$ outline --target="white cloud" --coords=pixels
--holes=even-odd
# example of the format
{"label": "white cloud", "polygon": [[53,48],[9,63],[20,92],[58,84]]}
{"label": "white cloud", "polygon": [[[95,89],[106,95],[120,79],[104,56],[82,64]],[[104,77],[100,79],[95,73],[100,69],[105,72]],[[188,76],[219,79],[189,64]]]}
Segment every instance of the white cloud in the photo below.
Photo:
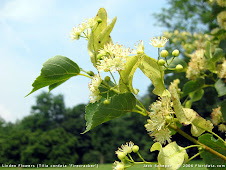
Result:
{"label": "white cloud", "polygon": [[48,11],[52,8],[55,1],[56,0],[9,0],[11,1],[6,1],[6,2],[1,10],[0,14],[1,18],[10,19],[14,19],[20,21],[33,21],[40,17],[41,16],[45,16]]}
{"label": "white cloud", "polygon": [[5,109],[5,105],[4,107],[1,103],[0,106],[0,115],[4,120],[11,121],[13,120],[13,115],[6,107]]}

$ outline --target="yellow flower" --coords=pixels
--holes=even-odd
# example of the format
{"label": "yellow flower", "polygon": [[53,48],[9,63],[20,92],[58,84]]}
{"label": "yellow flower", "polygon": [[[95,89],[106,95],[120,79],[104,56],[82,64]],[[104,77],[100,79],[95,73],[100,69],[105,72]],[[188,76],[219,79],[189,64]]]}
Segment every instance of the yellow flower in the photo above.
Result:
{"label": "yellow flower", "polygon": [[97,67],[97,68],[99,71],[103,71],[107,72],[110,71],[112,72],[124,70],[125,68],[126,59],[128,56],[129,55],[133,53],[133,50],[128,49],[130,48],[125,48],[121,45],[117,44],[109,43],[105,45],[104,44],[104,48],[100,50],[99,49],[99,55],[103,56],[98,60]]}
{"label": "yellow flower", "polygon": [[100,100],[101,98],[100,94],[99,87],[102,81],[101,77],[99,76],[101,75],[95,75],[92,79],[90,84],[89,85],[90,95],[89,99],[90,97],[90,102],[92,103],[96,103],[95,102]]}
{"label": "yellow flower", "polygon": [[159,48],[164,47],[168,40],[166,37],[162,36],[160,40],[160,38],[158,35],[158,38],[153,37],[151,40],[150,44],[154,46],[154,47],[158,47]]}
{"label": "yellow flower", "polygon": [[226,7],[226,1],[224,0],[217,0],[217,4],[222,7]]}
{"label": "yellow flower", "polygon": [[135,45],[135,46],[137,49],[137,54],[143,54],[144,52],[144,47],[142,39],[138,44],[139,45]]}
{"label": "yellow flower", "polygon": [[217,19],[217,23],[218,21],[219,26],[226,30],[226,11],[222,11],[222,12],[218,14]]}

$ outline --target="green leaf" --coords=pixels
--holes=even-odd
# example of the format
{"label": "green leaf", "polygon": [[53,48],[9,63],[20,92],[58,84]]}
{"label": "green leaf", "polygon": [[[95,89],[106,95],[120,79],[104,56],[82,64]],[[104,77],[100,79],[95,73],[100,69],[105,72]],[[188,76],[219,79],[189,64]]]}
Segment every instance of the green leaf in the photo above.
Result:
{"label": "green leaf", "polygon": [[90,35],[88,42],[88,52],[91,58],[91,62],[93,63],[94,67],[96,67],[96,63],[97,61],[96,57],[100,48],[103,48],[106,43],[112,42],[112,40],[110,36],[110,34],[116,22],[117,18],[116,16],[108,26],[107,23],[107,13],[105,9],[104,8],[100,8],[95,18],[95,21],[102,21],[100,22],[95,24],[92,29]]}
{"label": "green leaf", "polygon": [[68,58],[63,56],[58,55],[48,60],[43,64],[43,68],[41,69],[41,73],[36,79],[32,85],[33,87],[32,91],[27,95],[27,96],[36,91],[44,87],[49,86],[50,86],[49,89],[50,91],[54,88],[58,86],[66,81],[70,78],[79,74],[80,73],[80,69],[77,64]]}
{"label": "green leaf", "polygon": [[103,98],[98,102],[88,104],[86,107],[86,113],[85,117],[86,121],[86,131],[82,133],[85,133],[97,126],[103,123],[113,119],[121,116],[127,113],[127,112],[131,112],[136,105],[136,99],[133,94],[129,93],[124,93],[122,94],[116,95],[112,97],[111,97],[110,101],[111,101],[109,105],[104,105],[103,102],[105,99]]}
{"label": "green leaf", "polygon": [[176,116],[178,119],[180,123],[186,123],[187,121],[183,108],[181,104],[179,96],[177,92],[177,90],[175,86],[170,86],[170,91],[172,96],[173,106]]}
{"label": "green leaf", "polygon": [[206,131],[212,131],[213,127],[213,125],[210,121],[205,119],[200,116],[192,109],[187,108],[183,108],[187,121],[183,123],[185,123],[185,125],[189,125],[189,124],[193,125],[191,127],[191,134],[196,137],[200,136],[200,135]]}
{"label": "green leaf", "polygon": [[192,122],[191,133],[193,136],[197,137],[199,136],[206,131],[212,131],[212,130],[214,127],[210,120],[207,120],[203,118],[197,114],[196,115]]}
{"label": "green leaf", "polygon": [[170,93],[166,89],[164,83],[164,72],[162,67],[158,65],[157,60],[154,59],[149,57],[150,56],[145,55],[142,60],[139,66],[139,67],[144,74],[151,80],[153,85],[154,85],[155,89],[153,91],[154,94],[161,96],[165,95],[170,96]]}
{"label": "green leaf", "polygon": [[158,163],[161,165],[163,165],[163,167],[160,166],[160,169],[174,170],[179,169],[179,168],[183,163],[185,159],[186,151],[185,149],[177,145],[176,142],[173,142],[167,145],[163,148],[160,151],[158,155]]}
{"label": "green leaf", "polygon": [[[222,155],[226,155],[226,147],[223,141],[219,140],[220,139],[216,140],[212,135],[213,134],[204,134],[198,138],[198,141],[202,143],[216,151],[222,154]],[[211,165],[216,167],[208,168],[209,169],[217,170],[220,169],[224,169],[216,166],[218,166],[222,165],[226,166],[226,162],[220,158],[213,154],[205,150],[202,150],[201,154],[200,154],[206,164]]]}
{"label": "green leaf", "polygon": [[[102,97],[107,98],[107,92],[109,92],[109,97],[111,97],[117,94],[113,91],[111,90],[108,89],[110,88],[106,88],[102,86],[99,86],[100,94]],[[116,85],[111,81],[107,81],[109,82],[104,81],[111,87],[114,87]]]}
{"label": "green leaf", "polygon": [[218,79],[216,83],[215,82],[215,87],[218,93],[218,97],[220,97],[226,95],[226,86],[223,80],[222,79]]}
{"label": "green leaf", "polygon": [[185,108],[191,108],[192,104],[192,102],[193,101],[189,100],[185,103]]}
{"label": "green leaf", "polygon": [[199,89],[199,90],[189,93],[189,97],[191,98],[191,102],[193,102],[201,100],[204,94],[204,90],[203,89]]}
{"label": "green leaf", "polygon": [[219,46],[222,50],[223,48],[223,52],[226,53],[226,40],[221,40],[219,44]]}
{"label": "green leaf", "polygon": [[137,93],[134,89],[132,85],[133,76],[140,63],[141,62],[144,55],[136,55],[128,57],[125,67],[125,69],[121,71],[120,72],[119,88],[120,92],[130,92],[130,91],[134,93],[134,94],[138,94]]}
{"label": "green leaf", "polygon": [[97,61],[96,56],[96,52],[99,50],[95,48],[96,41],[93,41],[97,39],[97,37],[101,32],[103,30],[107,27],[107,13],[105,9],[104,8],[100,8],[95,18],[95,21],[100,20],[102,21],[100,23],[96,22],[97,23],[93,26],[93,30],[92,28],[89,38],[88,43],[87,49],[88,47],[88,52],[91,58],[91,62],[93,63],[94,67],[96,67],[96,63]]}
{"label": "green leaf", "polygon": [[224,100],[221,104],[221,109],[222,115],[225,121],[226,121],[226,100]]}
{"label": "green leaf", "polygon": [[117,18],[116,16],[109,25],[98,35],[97,40],[94,45],[95,46],[97,47],[95,49],[99,50],[99,49],[104,47],[104,43],[105,45],[109,40],[110,38],[110,34],[116,22]]}
{"label": "green leaf", "polygon": [[95,21],[100,20],[102,21],[99,23],[98,23],[97,27],[94,27],[95,30],[93,30],[94,32],[94,37],[97,38],[102,31],[107,27],[107,13],[105,9],[104,8],[100,8],[95,18]]}
{"label": "green leaf", "polygon": [[150,150],[152,152],[158,150],[159,152],[162,148],[162,145],[158,142],[155,142],[152,146]]}
{"label": "green leaf", "polygon": [[215,52],[212,59],[211,60],[212,62],[216,62],[224,56],[223,51],[221,48],[217,48],[216,47]]}
{"label": "green leaf", "polygon": [[87,49],[88,47],[88,52],[91,58],[91,62],[93,63],[94,67],[96,67],[96,61],[97,63],[96,58],[96,54],[94,50],[94,35],[93,31],[91,31],[90,36],[88,42]]}
{"label": "green leaf", "polygon": [[224,56],[223,51],[221,48],[217,48],[216,47],[215,52],[212,58],[206,61],[209,61],[207,62],[207,66],[210,71],[215,72],[216,70],[216,64],[215,63]]}
{"label": "green leaf", "polygon": [[117,18],[116,16],[108,26],[107,23],[107,13],[105,9],[104,8],[100,8],[98,12],[96,18],[95,16],[95,21],[100,20],[102,21],[96,26],[98,27],[94,27],[94,30],[92,30],[94,34],[94,40],[93,42],[94,50],[96,53],[98,52],[101,47],[102,49],[105,43],[109,42],[110,36],[110,34],[116,22]]}
{"label": "green leaf", "polygon": [[196,80],[189,81],[186,83],[185,84],[183,88],[183,93],[182,97],[188,96],[187,95],[191,92],[193,92],[201,88],[202,88],[203,84],[204,86],[205,80],[201,78],[199,78]]}
{"label": "green leaf", "polygon": [[49,86],[49,92],[60,85],[67,81],[69,78],[68,79],[61,81],[57,83],[53,84]]}
{"label": "green leaf", "polygon": [[207,59],[211,59],[212,57],[211,47],[211,43],[208,41],[206,42],[205,55]]}
{"label": "green leaf", "polygon": [[[178,57],[174,58],[174,60],[173,58],[173,57],[167,60],[168,64],[169,63],[172,61],[172,63],[170,64],[169,68],[174,68],[179,64],[180,64],[184,67],[183,68],[182,72],[186,70],[187,68],[187,63],[185,61]],[[166,70],[165,72],[166,74],[171,73],[176,71],[173,70]],[[172,60],[173,59],[173,62]]]}

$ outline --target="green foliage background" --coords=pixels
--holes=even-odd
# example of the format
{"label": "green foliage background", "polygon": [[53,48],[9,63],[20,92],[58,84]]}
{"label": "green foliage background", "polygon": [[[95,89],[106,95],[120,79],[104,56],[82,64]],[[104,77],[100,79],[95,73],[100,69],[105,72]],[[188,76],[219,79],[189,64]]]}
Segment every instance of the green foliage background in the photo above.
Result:
{"label": "green foliage background", "polygon": [[116,155],[114,153],[120,145],[126,141],[132,141],[139,144],[142,149],[141,153],[148,159],[152,159],[154,155],[149,155],[149,149],[152,144],[152,140],[147,134],[144,127],[140,126],[146,122],[145,118],[134,113],[130,113],[97,127],[85,134],[80,134],[85,131],[85,105],[83,104],[70,108],[66,108],[64,102],[62,94],[55,96],[49,93],[44,92],[37,96],[36,103],[32,108],[31,114],[15,124],[7,123],[1,120],[0,133],[1,137],[0,144],[0,164],[16,164],[20,163],[25,164],[35,164],[39,163],[48,164],[68,164],[72,163],[76,164],[93,163],[112,163],[112,160],[116,160]]}

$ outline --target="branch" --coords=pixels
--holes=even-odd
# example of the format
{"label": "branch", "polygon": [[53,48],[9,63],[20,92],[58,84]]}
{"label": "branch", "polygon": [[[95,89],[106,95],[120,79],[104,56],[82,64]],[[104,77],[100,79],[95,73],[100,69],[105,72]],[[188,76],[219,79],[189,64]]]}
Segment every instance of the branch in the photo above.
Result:
{"label": "branch", "polygon": [[194,138],[189,135],[176,126],[172,125],[169,125],[170,128],[176,131],[184,137],[188,139],[189,140],[194,143],[202,146],[203,148],[204,149],[209,152],[217,156],[223,160],[226,161],[226,157],[220,153],[207,146],[202,143],[198,141]]}

